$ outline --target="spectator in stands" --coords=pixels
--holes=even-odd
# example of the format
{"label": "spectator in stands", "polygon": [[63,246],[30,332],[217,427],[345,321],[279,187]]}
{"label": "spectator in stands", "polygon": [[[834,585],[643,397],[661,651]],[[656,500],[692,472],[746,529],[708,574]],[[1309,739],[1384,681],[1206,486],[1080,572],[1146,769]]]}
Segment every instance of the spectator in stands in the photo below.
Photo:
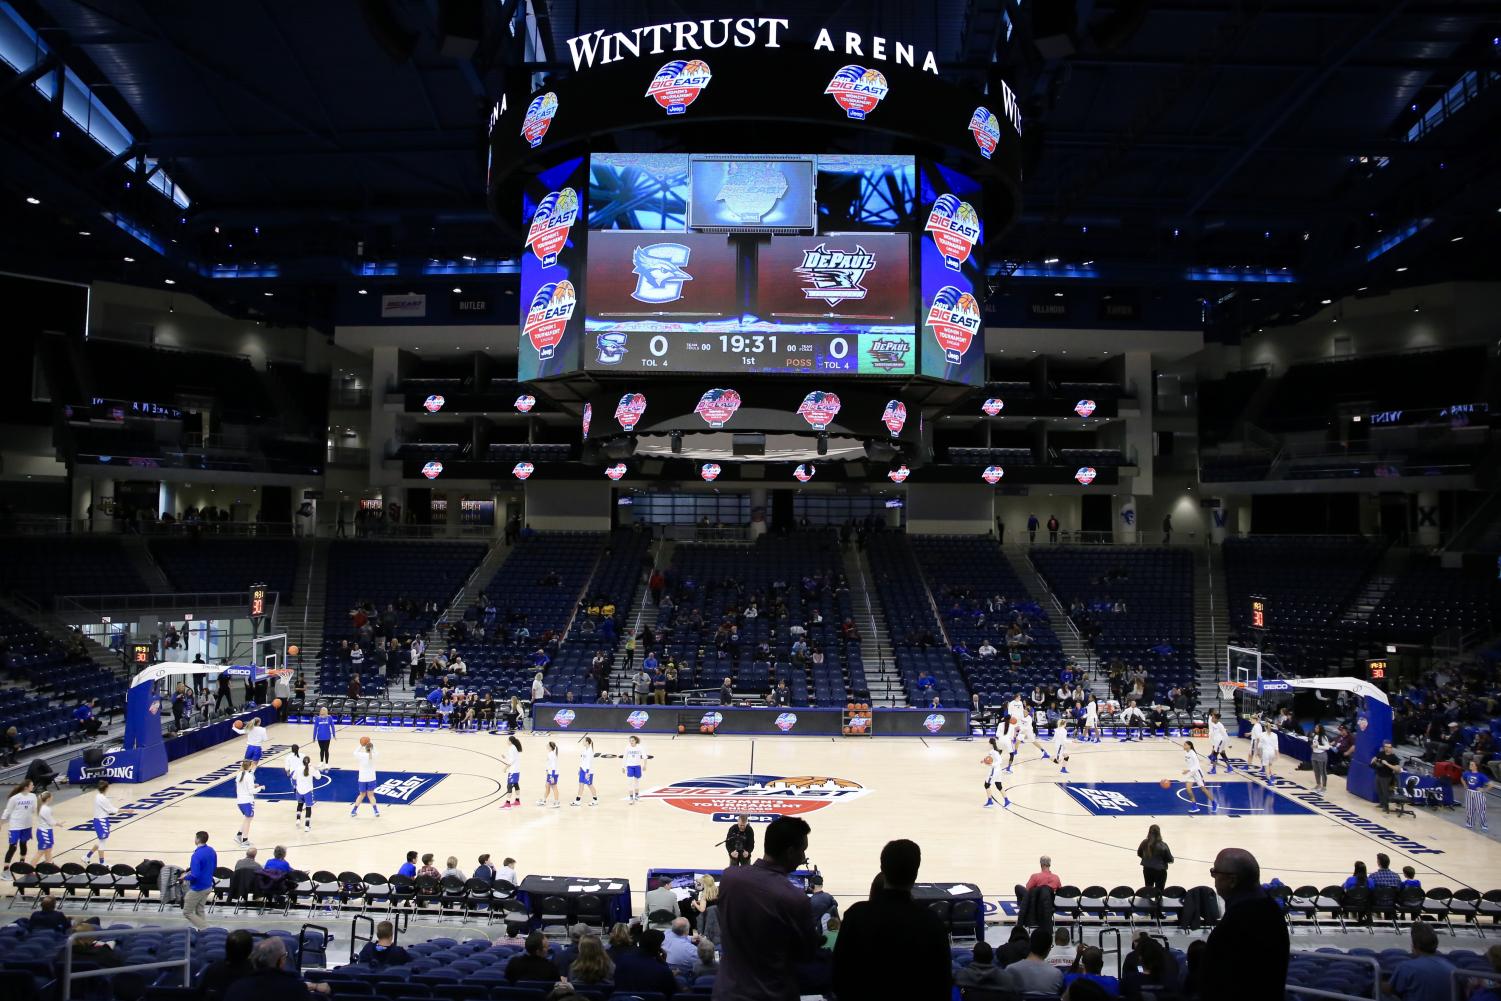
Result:
{"label": "spectator in stands", "polygon": [[1414,867],[1410,866],[1405,866],[1402,871],[1403,878],[1401,884],[1402,889],[1409,888],[1422,889],[1421,881],[1416,878],[1416,872]]}
{"label": "spectator in stands", "polygon": [[458,861],[457,857],[449,856],[446,861],[446,865],[441,875],[443,878],[454,877],[462,881],[467,881],[467,877],[463,870],[458,867]]}
{"label": "spectator in stands", "polygon": [[376,939],[366,943],[357,956],[355,961],[379,968],[408,964],[411,960],[410,955],[394,941],[395,931],[393,923],[389,921],[382,921],[376,927]]}
{"label": "spectator in stands", "polygon": [[1006,942],[995,951],[995,962],[998,967],[1004,968],[1027,957],[1030,950],[1029,931],[1024,925],[1018,923],[1013,926]]}
{"label": "spectator in stands", "polygon": [[1096,946],[1084,946],[1080,949],[1078,964],[1084,972],[1064,973],[1064,984],[1066,992],[1075,981],[1082,980],[1092,982],[1100,986],[1106,996],[1113,998],[1120,997],[1120,983],[1117,978],[1103,975],[1103,952]]}
{"label": "spectator in stands", "polygon": [[441,874],[434,865],[434,855],[431,853],[426,853],[421,856],[421,864],[416,873],[417,877],[429,876],[436,879],[441,878]]}
{"label": "spectator in stands", "polygon": [[[723,952],[720,973],[715,982],[714,998],[738,1001],[792,1001],[799,996],[795,963],[813,956],[821,942],[806,895],[789,883],[787,876],[805,861],[810,830],[806,821],[796,816],[781,816],[768,825],[764,837],[763,857],[753,865],[730,868],[722,874],[719,905]],[[617,988],[623,987],[617,976]]]}
{"label": "spectator in stands", "polygon": [[[951,984],[951,963],[948,947],[948,931],[942,919],[912,899],[912,891],[922,859],[919,846],[908,839],[888,841],[880,856],[882,889],[852,906],[842,921],[834,955],[834,985],[838,996],[852,998],[896,997],[916,1000],[926,998],[947,1001]],[[872,957],[901,957],[896,964],[872,962]]]}
{"label": "spectator in stands", "polygon": [[[1478,990],[1469,996],[1469,1001],[1501,1001],[1501,982],[1495,981],[1490,981],[1482,983],[1476,983]],[[1501,945],[1492,945],[1487,950],[1485,954],[1487,960],[1493,973],[1501,974]]]}
{"label": "spectator in stands", "polygon": [[58,899],[50,895],[41,897],[38,903],[39,909],[30,916],[29,923],[32,931],[45,930],[52,930],[65,932],[71,927],[71,920],[57,909]]}
{"label": "spectator in stands", "polygon": [[839,911],[836,899],[830,894],[824,890],[824,878],[819,874],[815,873],[809,880],[808,892],[810,905],[815,920],[819,922],[822,928],[828,918],[838,917]]}
{"label": "spectator in stands", "polygon": [[274,847],[273,858],[265,863],[264,871],[274,874],[281,874],[290,872],[292,868],[286,858],[287,850],[285,846],[278,845]]}
{"label": "spectator in stands", "polygon": [[1384,853],[1378,853],[1376,857],[1377,867],[1375,871],[1370,874],[1368,885],[1373,889],[1383,886],[1398,888],[1402,887],[1402,879],[1390,867],[1390,857]]}
{"label": "spectator in stands", "polygon": [[523,953],[512,958],[506,965],[505,976],[509,983],[514,984],[521,980],[554,982],[560,979],[561,975],[556,965],[546,956],[547,948],[546,939],[540,931],[533,931],[527,935]]}
{"label": "spectator in stands", "polygon": [[[1123,966],[1124,975],[1120,985],[1122,995],[1127,998],[1160,999],[1178,998],[1181,978],[1177,962],[1165,946],[1149,935],[1142,934],[1135,940],[1133,952],[1129,954]],[[1219,997],[1214,994],[1204,994],[1204,998]],[[1235,994],[1234,997],[1251,997],[1251,995]]]}
{"label": "spectator in stands", "polygon": [[488,882],[495,880],[495,868],[489,864],[490,854],[486,853],[478,856],[476,867],[471,878]]}
{"label": "spectator in stands", "polygon": [[1053,944],[1045,958],[1047,962],[1062,971],[1066,971],[1072,968],[1078,956],[1078,950],[1072,942],[1070,929],[1060,925],[1054,929]]}
{"label": "spectator in stands", "polygon": [[691,934],[689,923],[685,917],[677,917],[671,923],[669,930],[664,936],[663,949],[667,964],[675,973],[690,974],[697,955],[697,947],[698,936]]}
{"label": "spectator in stands", "polygon": [[221,998],[232,984],[251,975],[255,971],[250,959],[254,942],[250,932],[243,929],[237,929],[226,936],[224,946],[224,958],[207,966],[199,976],[197,987],[204,1001],[216,1001]]}
{"label": "spectator in stands", "polygon": [[262,871],[264,866],[257,860],[258,849],[251,847],[246,850],[245,856],[236,861],[233,871],[238,873],[243,870]]}
{"label": "spectator in stands", "polygon": [[81,703],[74,711],[72,715],[77,729],[90,737],[96,736],[102,726],[102,722],[96,718],[98,699],[92,699],[85,703]]}
{"label": "spectator in stands", "polygon": [[418,853],[415,851],[410,851],[406,853],[404,862],[398,869],[397,874],[409,878],[414,878],[417,874],[417,869]]}
{"label": "spectator in stands", "polygon": [[1368,888],[1370,884],[1365,861],[1357,860],[1354,864],[1352,875],[1346,878],[1343,884],[1343,889],[1348,890],[1353,887]]}
{"label": "spectator in stands", "polygon": [[1006,988],[1006,981],[1004,971],[995,965],[992,947],[984,941],[978,941],[974,947],[971,962],[967,965],[959,968],[954,974],[954,983],[960,987],[975,987],[999,990]]}
{"label": "spectator in stands", "polygon": [[285,943],[281,938],[273,936],[262,940],[254,946],[251,955],[252,973],[231,983],[224,994],[224,1001],[306,1001],[309,990],[324,994],[332,993],[327,983],[307,984],[296,974],[283,969],[287,956]]}
{"label": "spectator in stands", "polygon": [[[663,949],[663,933],[657,929],[646,929],[641,932],[637,948],[623,950],[615,959],[614,983],[617,992],[643,991],[656,991],[666,997],[674,996],[678,988],[678,984],[665,960]],[[716,997],[719,996],[716,977]]]}
{"label": "spectator in stands", "polygon": [[1049,539],[1050,543],[1057,543],[1060,524],[1055,514],[1050,516],[1047,522],[1047,527],[1049,534]]}
{"label": "spectator in stands", "polygon": [[508,882],[514,886],[518,886],[520,882],[519,876],[515,867],[517,861],[511,857],[504,857],[501,865],[496,871],[495,880]]}
{"label": "spectator in stands", "polygon": [[0,765],[14,765],[18,763],[19,740],[17,727],[11,726],[0,732]]}
{"label": "spectator in stands", "polygon": [[[1217,894],[1225,901],[1225,913],[1208,937],[1200,988],[1204,998],[1253,1001],[1282,996],[1285,985],[1290,951],[1288,928],[1278,904],[1261,889],[1260,865],[1252,853],[1235,847],[1220,850],[1210,871]],[[1247,957],[1255,957],[1255,962],[1247,962]]]}
{"label": "spectator in stands", "polygon": [[1005,966],[1006,988],[1019,993],[1034,992],[1042,994],[1057,994],[1061,992],[1063,979],[1060,970],[1049,963],[1046,958],[1051,951],[1053,940],[1047,929],[1040,927],[1030,933],[1027,957]]}
{"label": "spectator in stands", "polygon": [[1051,857],[1043,856],[1039,860],[1040,870],[1030,876],[1024,888],[1028,890],[1032,890],[1039,886],[1048,886],[1056,892],[1062,885],[1061,880],[1051,869]]}
{"label": "spectator in stands", "polygon": [[566,975],[571,983],[582,985],[600,984],[612,982],[615,974],[615,964],[606,953],[600,939],[591,933],[579,939],[576,957],[568,967]]}
{"label": "spectator in stands", "polygon": [[[613,963],[618,963],[622,954],[635,948],[635,943],[632,930],[633,926],[623,922],[616,922],[610,929],[608,941],[607,954]],[[636,928],[638,935],[640,926],[636,924]]]}
{"label": "spectator in stands", "polygon": [[192,854],[189,868],[182,878],[186,885],[183,901],[183,913],[186,920],[200,931],[208,926],[205,908],[208,898],[212,895],[214,883],[214,872],[217,867],[217,852],[208,844],[209,838],[207,831],[197,831],[195,837],[195,848]]}
{"label": "spectator in stands", "polygon": [[1453,996],[1451,986],[1454,967],[1450,961],[1437,955],[1438,939],[1433,927],[1424,921],[1414,922],[1411,929],[1412,957],[1398,964],[1389,976],[1383,977],[1382,986],[1384,992],[1395,996],[1404,1001],[1446,1001]]}
{"label": "spectator in stands", "polygon": [[1039,521],[1034,512],[1028,516],[1026,524],[1029,540],[1029,544],[1035,544],[1036,535],[1039,525]]}

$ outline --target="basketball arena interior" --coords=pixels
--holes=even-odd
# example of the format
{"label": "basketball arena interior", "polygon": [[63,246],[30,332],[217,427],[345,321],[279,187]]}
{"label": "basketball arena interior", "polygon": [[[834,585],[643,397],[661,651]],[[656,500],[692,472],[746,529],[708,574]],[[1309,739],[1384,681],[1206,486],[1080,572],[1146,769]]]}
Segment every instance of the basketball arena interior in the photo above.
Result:
{"label": "basketball arena interior", "polygon": [[0,0],[0,384],[0,767],[7,848],[0,900],[0,989],[7,998],[112,1001],[659,999],[1455,999],[1501,998],[1501,854],[1487,811],[1501,780],[1501,292],[1501,9],[1475,0],[788,0],[607,3],[600,0]]}

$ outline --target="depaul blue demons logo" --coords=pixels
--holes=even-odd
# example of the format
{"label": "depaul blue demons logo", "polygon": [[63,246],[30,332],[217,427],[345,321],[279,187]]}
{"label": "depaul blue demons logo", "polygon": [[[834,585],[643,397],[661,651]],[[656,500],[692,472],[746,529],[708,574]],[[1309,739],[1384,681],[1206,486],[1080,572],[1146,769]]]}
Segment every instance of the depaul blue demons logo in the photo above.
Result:
{"label": "depaul blue demons logo", "polygon": [[784,733],[793,730],[798,720],[796,713],[787,712],[779,714],[773,724]]}
{"label": "depaul blue demons logo", "polygon": [[860,284],[865,275],[876,266],[876,258],[859,245],[852,251],[835,249],[831,251],[821,242],[816,248],[805,250],[803,264],[794,270],[806,283],[803,290],[806,299],[825,301],[831,309],[843,301],[864,299],[869,291]]}
{"label": "depaul blue demons logo", "polygon": [[558,253],[566,244],[569,232],[578,215],[579,201],[577,193],[571,188],[564,187],[561,191],[551,192],[541,200],[533,217],[525,243],[531,249],[543,268],[552,267],[557,261]]}
{"label": "depaul blue demons logo", "polygon": [[446,398],[439,394],[433,394],[426,397],[423,404],[424,409],[431,413],[435,413],[441,410],[446,403]]}
{"label": "depaul blue demons logo", "polygon": [[614,415],[616,420],[624,431],[633,431],[647,407],[647,400],[643,393],[625,393],[619,401]]}
{"label": "depaul blue demons logo", "polygon": [[825,94],[832,95],[836,103],[845,110],[849,118],[863,120],[890,91],[886,78],[877,70],[851,64],[843,67],[837,72],[826,87]]}
{"label": "depaul blue demons logo", "polygon": [[740,408],[741,398],[737,391],[730,389],[713,388],[704,393],[695,408],[695,413],[701,417],[713,428],[723,427]]}
{"label": "depaul blue demons logo", "polygon": [[986,107],[980,106],[975,109],[968,127],[983,157],[987,159],[991,158],[1000,138],[1000,128],[997,116]]}
{"label": "depaul blue demons logo", "polygon": [[818,390],[808,393],[796,412],[815,430],[824,431],[841,410],[841,402],[838,396],[831,392]]}
{"label": "depaul blue demons logo", "polygon": [[577,301],[575,289],[570,281],[564,280],[556,283],[548,282],[539,287],[530,304],[524,321],[523,334],[530,342],[541,360],[551,359],[574,312]]}
{"label": "depaul blue demons logo", "polygon": [[575,721],[576,715],[574,711],[570,709],[563,709],[556,712],[553,717],[553,721],[559,726],[566,729]]}
{"label": "depaul blue demons logo", "polygon": [[972,294],[949,284],[943,287],[936,293],[927,318],[927,325],[931,327],[948,364],[960,364],[980,330],[982,320],[978,302]]}
{"label": "depaul blue demons logo", "polygon": [[675,243],[659,243],[634,248],[632,273],[639,277],[631,297],[641,302],[652,304],[667,304],[682,298],[685,283],[694,277],[684,269],[688,263],[691,251],[689,247]]}
{"label": "depaul blue demons logo", "polygon": [[683,780],[643,793],[644,797],[662,800],[679,809],[704,815],[727,813],[797,815],[860,798],[871,791],[851,780],[820,775],[784,776],[761,774],[740,774],[702,777]]}
{"label": "depaul blue demons logo", "polygon": [[627,718],[627,722],[633,729],[640,730],[649,721],[650,717],[649,712],[642,710],[635,710],[630,713]]}
{"label": "depaul blue demons logo", "polygon": [[931,234],[937,248],[943,256],[945,267],[958,272],[963,263],[967,261],[980,237],[980,220],[973,206],[949,192],[937,197],[924,229]]}
{"label": "depaul blue demons logo", "polygon": [[435,460],[425,463],[421,470],[422,475],[430,480],[435,479],[442,473],[444,468],[441,462]]}
{"label": "depaul blue demons logo", "polygon": [[652,98],[670,115],[682,114],[696,100],[712,79],[710,68],[703,60],[673,60],[660,67],[644,96]]}
{"label": "depaul blue demons logo", "polygon": [[525,114],[520,134],[535,148],[542,142],[558,109],[559,101],[555,94],[549,92],[538,96],[531,101]]}

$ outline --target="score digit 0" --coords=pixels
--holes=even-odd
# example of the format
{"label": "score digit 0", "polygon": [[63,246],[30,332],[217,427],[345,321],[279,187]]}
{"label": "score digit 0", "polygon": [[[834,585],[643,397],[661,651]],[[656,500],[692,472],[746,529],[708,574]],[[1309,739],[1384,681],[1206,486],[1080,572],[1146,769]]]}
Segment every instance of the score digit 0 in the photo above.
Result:
{"label": "score digit 0", "polygon": [[667,338],[664,335],[658,334],[651,337],[649,341],[649,351],[655,357],[663,357],[668,353],[669,347]]}

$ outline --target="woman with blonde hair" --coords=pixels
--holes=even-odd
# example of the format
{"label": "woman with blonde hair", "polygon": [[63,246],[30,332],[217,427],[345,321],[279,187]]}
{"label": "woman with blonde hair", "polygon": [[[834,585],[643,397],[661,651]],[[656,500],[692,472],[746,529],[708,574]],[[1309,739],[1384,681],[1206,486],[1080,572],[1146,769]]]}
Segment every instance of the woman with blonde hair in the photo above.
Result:
{"label": "woman with blonde hair", "polygon": [[721,938],[719,919],[717,908],[718,886],[713,876],[705,874],[699,878],[700,891],[692,903],[696,916],[697,930],[701,937],[718,944]]}
{"label": "woman with blonde hair", "polygon": [[568,969],[568,979],[575,984],[589,984],[609,982],[613,979],[615,965],[606,952],[600,939],[592,934],[579,939],[577,957]]}

